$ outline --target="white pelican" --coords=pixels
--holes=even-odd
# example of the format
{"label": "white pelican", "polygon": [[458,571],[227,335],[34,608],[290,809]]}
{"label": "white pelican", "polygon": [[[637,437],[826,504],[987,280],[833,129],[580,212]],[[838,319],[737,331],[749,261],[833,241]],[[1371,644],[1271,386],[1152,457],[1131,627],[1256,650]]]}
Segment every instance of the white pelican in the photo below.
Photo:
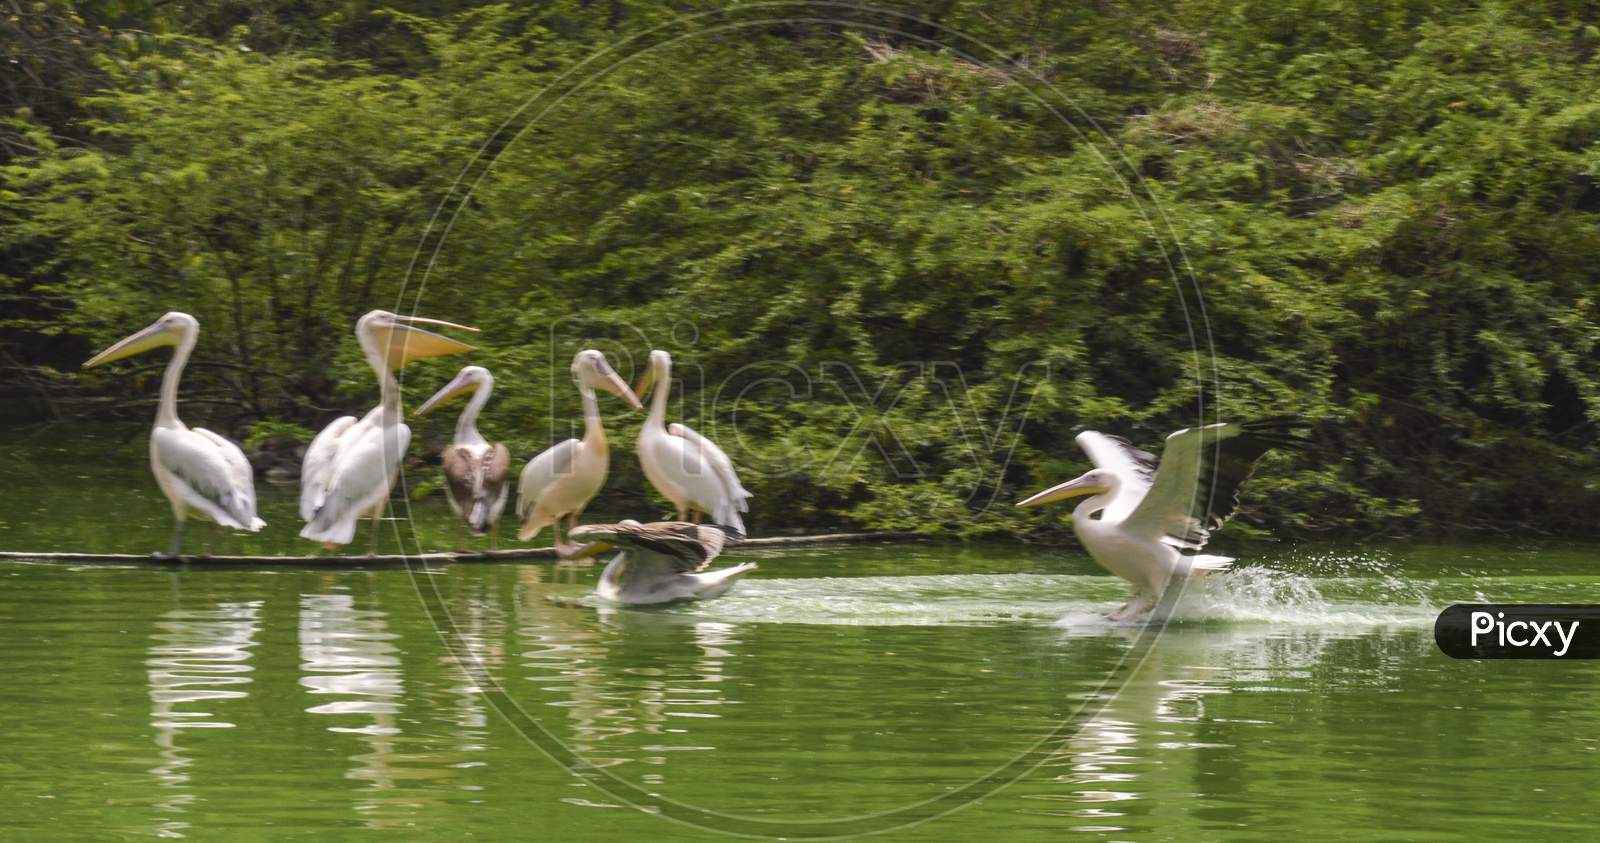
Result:
{"label": "white pelican", "polygon": [[127,337],[82,364],[85,369],[168,345],[176,346],[162,380],[158,409],[150,440],[151,467],[158,484],[171,503],[176,523],[173,545],[167,556],[178,557],[187,520],[192,515],[226,527],[254,532],[266,525],[257,515],[252,469],[238,445],[222,436],[203,428],[189,428],[177,417],[177,385],[197,340],[200,325],[194,317],[182,312],[169,312],[145,329]]}
{"label": "white pelican", "polygon": [[378,523],[410,439],[410,428],[401,420],[400,391],[394,372],[410,360],[472,351],[474,347],[411,325],[421,323],[473,331],[477,329],[451,323],[375,310],[362,316],[355,330],[362,349],[380,384],[380,404],[359,420],[349,415],[331,422],[313,441],[304,455],[301,482],[300,515],[307,522],[299,536],[329,545],[351,543],[358,519],[370,515],[373,527],[371,553],[376,553]]}
{"label": "white pelican", "polygon": [[758,566],[754,563],[746,563],[711,573],[701,573],[722,551],[727,535],[723,527],[685,522],[660,522],[643,524],[629,519],[616,524],[580,526],[568,533],[571,538],[594,542],[579,552],[584,557],[615,549],[621,550],[602,571],[595,593],[604,600],[626,604],[657,604],[682,600],[714,598],[724,593],[742,576]]}
{"label": "white pelican", "polygon": [[440,404],[458,395],[474,393],[458,419],[453,441],[440,455],[447,482],[447,497],[456,516],[457,552],[461,551],[460,530],[463,521],[477,537],[489,533],[491,550],[497,543],[497,525],[508,499],[510,455],[504,443],[489,443],[477,429],[477,418],[493,392],[494,378],[486,368],[468,365],[449,383],[416,410],[416,416],[424,415]]}
{"label": "white pelican", "polygon": [[584,438],[565,440],[542,452],[527,463],[520,476],[517,514],[523,521],[518,536],[521,541],[532,540],[546,525],[554,525],[554,543],[559,554],[568,550],[562,543],[560,518],[569,516],[569,534],[584,509],[602,487],[608,468],[608,445],[600,416],[595,389],[602,389],[621,397],[634,409],[643,409],[634,393],[610,366],[601,352],[589,348],[575,354],[571,371],[582,397],[585,427]]}
{"label": "white pelican", "polygon": [[1089,495],[1073,512],[1073,530],[1096,563],[1133,584],[1134,591],[1128,602],[1107,616],[1114,620],[1130,620],[1151,611],[1176,571],[1199,573],[1228,569],[1233,558],[1195,554],[1237,509],[1237,489],[1251,474],[1257,461],[1272,447],[1301,445],[1293,430],[1304,425],[1292,419],[1276,418],[1252,422],[1215,424],[1175,432],[1168,437],[1161,461],[1123,440],[1094,431],[1081,432],[1075,439],[1096,467],[1077,478],[1038,493],[1016,504],[1022,508],[1076,496]]}
{"label": "white pelican", "polygon": [[731,528],[742,539],[745,529],[740,513],[748,511],[748,499],[753,496],[742,485],[729,458],[715,443],[683,424],[665,425],[666,407],[670,391],[671,357],[666,351],[652,350],[649,359],[649,367],[636,390],[643,397],[657,382],[661,384],[652,400],[649,414],[638,436],[638,455],[644,473],[657,490],[674,505],[680,521],[692,516],[697,523],[701,514],[708,514],[713,522]]}

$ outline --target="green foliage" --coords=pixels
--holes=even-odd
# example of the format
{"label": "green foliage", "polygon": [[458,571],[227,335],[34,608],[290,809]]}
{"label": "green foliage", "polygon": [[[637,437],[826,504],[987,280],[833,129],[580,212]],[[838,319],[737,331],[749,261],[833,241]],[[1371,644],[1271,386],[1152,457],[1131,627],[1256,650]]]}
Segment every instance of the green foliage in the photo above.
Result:
{"label": "green foliage", "polygon": [[269,443],[293,442],[298,443],[309,443],[315,436],[315,431],[298,424],[273,420],[261,420],[252,425],[242,443],[245,449],[252,450]]}
{"label": "green foliage", "polygon": [[[579,347],[602,347],[627,375],[652,345],[672,350],[680,366],[672,414],[723,441],[757,496],[753,527],[769,530],[823,523],[947,532],[1048,534],[1066,527],[1064,512],[1018,513],[1008,503],[1084,467],[1070,440],[1083,427],[1119,433],[1153,449],[1167,431],[1207,419],[1294,413],[1317,425],[1309,452],[1272,457],[1249,487],[1243,530],[1591,529],[1600,392],[1593,268],[1600,259],[1599,31],[1577,5],[1310,1],[1289,4],[952,4],[938,21],[998,47],[994,56],[919,41],[936,33],[783,23],[666,42],[614,66],[581,60],[679,14],[671,4],[488,6],[453,17],[423,5],[382,13],[358,4],[264,5],[255,17],[166,17],[159,4],[81,15],[94,32],[142,31],[95,49],[92,82],[53,117],[12,116],[4,136],[18,138],[0,184],[7,327],[25,337],[61,332],[99,347],[168,307],[194,311],[205,327],[193,377],[233,396],[244,418],[311,426],[372,401],[374,387],[349,331],[370,306],[400,307],[483,327],[481,363],[500,381],[483,425],[523,459],[575,431],[577,400],[566,365]],[[614,461],[607,508],[644,512],[658,506],[625,449]],[[440,360],[407,370],[409,401],[431,394],[461,361]],[[631,443],[638,419],[606,404],[613,442]],[[417,426],[435,444],[452,424],[447,411]]]}

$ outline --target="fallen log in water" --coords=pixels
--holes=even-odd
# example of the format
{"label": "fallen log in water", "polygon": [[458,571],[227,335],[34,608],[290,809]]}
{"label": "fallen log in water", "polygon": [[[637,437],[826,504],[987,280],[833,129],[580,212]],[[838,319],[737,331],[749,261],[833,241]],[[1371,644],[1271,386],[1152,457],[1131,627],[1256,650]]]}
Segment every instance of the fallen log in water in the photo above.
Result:
{"label": "fallen log in water", "polygon": [[[176,559],[137,554],[53,552],[0,551],[0,559],[81,563],[131,563],[164,565],[229,566],[283,565],[290,566],[387,566],[411,564],[480,563],[535,561],[559,562],[553,547],[529,547],[501,550],[458,553],[434,552],[417,554],[257,556],[183,556]],[[904,541],[921,538],[921,534],[906,532],[875,532],[763,537],[747,539],[729,546],[729,552],[738,549],[884,541]]]}

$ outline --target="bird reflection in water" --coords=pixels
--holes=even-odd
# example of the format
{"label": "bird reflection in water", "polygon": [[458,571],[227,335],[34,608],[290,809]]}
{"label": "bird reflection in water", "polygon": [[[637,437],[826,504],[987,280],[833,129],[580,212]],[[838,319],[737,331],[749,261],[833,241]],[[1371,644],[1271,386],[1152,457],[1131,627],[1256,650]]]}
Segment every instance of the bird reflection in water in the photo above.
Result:
{"label": "bird reflection in water", "polygon": [[559,700],[551,704],[565,711],[570,729],[562,736],[572,749],[597,768],[635,764],[650,765],[636,779],[642,786],[666,783],[669,757],[672,752],[713,750],[694,721],[719,717],[714,708],[729,703],[726,682],[730,660],[736,658],[741,645],[736,625],[702,620],[675,613],[630,610],[551,601],[547,583],[524,580],[517,632],[522,639],[527,678]]}
{"label": "bird reflection in water", "polygon": [[[1020,797],[1035,801],[1028,812],[1082,820],[1073,830],[1106,833],[1122,831],[1121,817],[1150,812],[1151,802],[1200,795],[1193,792],[1154,794],[1143,778],[1159,766],[1162,780],[1206,781],[1207,750],[1227,752],[1235,747],[1206,740],[1215,716],[1208,710],[1216,700],[1239,691],[1259,690],[1287,677],[1303,677],[1318,665],[1331,638],[1313,630],[1290,635],[1275,627],[1256,625],[1220,629],[1179,625],[1166,628],[1122,686],[1106,691],[1115,695],[1067,741],[1061,751],[1042,765],[1044,788],[1026,788]],[[1101,634],[1124,638],[1131,647],[1141,631],[1131,628],[1111,628]]]}
{"label": "bird reflection in water", "polygon": [[161,763],[148,770],[163,790],[155,806],[157,814],[152,832],[157,837],[182,837],[191,824],[178,818],[197,798],[191,789],[194,760],[186,754],[178,738],[184,730],[233,728],[235,724],[220,718],[211,703],[246,698],[253,668],[249,663],[260,627],[261,601],[220,602],[206,608],[173,608],[157,623],[147,661],[151,724]]}
{"label": "bird reflection in water", "polygon": [[350,593],[303,594],[300,601],[299,638],[302,676],[299,683],[313,696],[335,698],[306,708],[308,714],[334,716],[336,720],[325,728],[330,732],[356,735],[367,750],[349,757],[353,765],[346,777],[367,783],[361,790],[372,795],[356,801],[353,806],[369,828],[400,827],[409,821],[416,806],[431,801],[397,793],[401,780],[432,773],[400,767],[403,736],[399,718],[405,686],[395,633],[389,632],[385,612],[375,608],[358,608]]}
{"label": "bird reflection in water", "polygon": [[[483,696],[486,687],[504,669],[508,626],[507,614],[501,606],[497,580],[479,579],[474,581],[467,593],[451,599],[450,624],[445,631],[448,651],[442,658],[444,666],[459,677],[451,689],[454,700],[452,720],[457,727],[458,749],[462,752],[480,752],[486,749],[488,718]],[[455,766],[477,766],[485,762],[463,761]]]}

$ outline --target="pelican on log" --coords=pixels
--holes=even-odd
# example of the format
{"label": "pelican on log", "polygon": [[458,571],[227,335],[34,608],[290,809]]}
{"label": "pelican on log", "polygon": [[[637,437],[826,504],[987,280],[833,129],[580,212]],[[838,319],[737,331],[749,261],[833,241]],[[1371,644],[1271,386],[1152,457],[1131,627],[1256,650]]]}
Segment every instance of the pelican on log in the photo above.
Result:
{"label": "pelican on log", "polygon": [[423,323],[474,332],[478,329],[443,321],[374,310],[359,318],[355,331],[363,353],[380,383],[380,403],[360,419],[346,415],[329,424],[313,441],[304,455],[301,480],[300,516],[306,523],[299,536],[330,546],[351,543],[359,518],[372,518],[371,553],[376,553],[380,520],[412,433],[401,419],[400,388],[394,372],[411,360],[473,351],[472,346],[415,326]]}
{"label": "pelican on log", "polygon": [[569,533],[573,539],[589,542],[578,554],[585,557],[618,550],[601,574],[596,589],[597,596],[611,602],[636,605],[658,604],[686,600],[706,600],[722,595],[741,577],[758,566],[754,563],[746,563],[709,573],[703,572],[722,551],[731,533],[719,525],[684,522],[641,523],[633,520],[625,520],[616,524],[580,526]]}
{"label": "pelican on log", "polygon": [[176,522],[172,548],[162,558],[175,558],[181,553],[187,519],[195,517],[230,528],[256,532],[266,525],[257,515],[252,468],[238,445],[211,430],[187,427],[177,416],[177,386],[199,336],[199,321],[183,312],[169,312],[141,331],[126,337],[82,364],[87,369],[164,346],[175,347],[161,382],[159,403],[149,445],[151,468],[159,487],[170,502]]}
{"label": "pelican on log", "polygon": [[742,485],[731,461],[721,448],[686,425],[675,423],[667,426],[665,418],[671,383],[671,357],[665,350],[652,350],[648,369],[636,389],[642,397],[655,387],[649,414],[638,436],[638,456],[644,473],[653,486],[675,506],[679,521],[691,518],[698,523],[702,514],[709,516],[714,523],[730,528],[741,539],[746,533],[741,513],[748,512],[748,499],[753,496]]}
{"label": "pelican on log", "polygon": [[1238,491],[1264,453],[1275,447],[1300,447],[1305,441],[1294,432],[1305,424],[1290,418],[1273,418],[1250,422],[1220,423],[1180,430],[1168,436],[1161,460],[1117,437],[1093,431],[1082,431],[1075,440],[1096,467],[1079,477],[1040,492],[1017,503],[1018,507],[1030,507],[1078,496],[1089,496],[1073,510],[1073,530],[1093,559],[1106,570],[1128,581],[1134,589],[1129,601],[1106,616],[1113,620],[1133,620],[1152,611],[1176,573],[1199,574],[1229,569],[1234,559],[1197,553],[1238,508]]}
{"label": "pelican on log", "polygon": [[452,444],[441,452],[441,461],[447,484],[447,498],[456,517],[456,551],[462,551],[461,530],[463,523],[476,536],[490,535],[490,550],[497,546],[498,524],[509,495],[510,453],[503,443],[491,443],[478,431],[477,418],[493,392],[494,380],[488,369],[478,366],[466,366],[450,382],[416,410],[416,415],[421,416],[456,396],[471,393],[472,397],[459,416]]}
{"label": "pelican on log", "polygon": [[643,405],[598,350],[586,349],[575,354],[571,370],[582,399],[585,429],[584,437],[565,440],[540,453],[527,463],[520,475],[517,514],[523,521],[517,538],[530,541],[547,526],[553,526],[555,548],[559,554],[566,554],[572,548],[562,543],[560,519],[567,517],[569,533],[588,504],[602,487],[608,470],[609,449],[599,411],[596,390],[604,390],[620,397],[636,410]]}

